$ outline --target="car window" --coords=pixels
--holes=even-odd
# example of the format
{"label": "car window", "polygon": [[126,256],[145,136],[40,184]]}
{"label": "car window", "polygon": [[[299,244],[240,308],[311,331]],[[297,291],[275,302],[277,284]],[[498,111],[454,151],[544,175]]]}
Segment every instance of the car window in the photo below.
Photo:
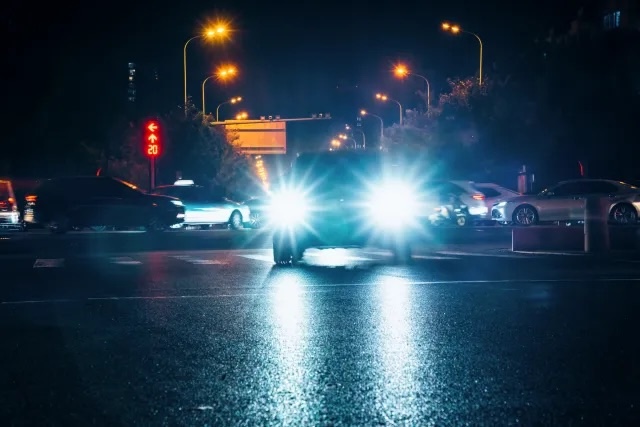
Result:
{"label": "car window", "polygon": [[93,193],[94,196],[125,198],[129,198],[138,195],[138,192],[127,185],[116,180],[108,179],[94,179],[92,180],[88,180],[84,183],[88,184]]}
{"label": "car window", "polygon": [[0,182],[0,200],[8,200],[11,196],[11,194],[9,190],[9,186],[7,182]]}
{"label": "car window", "polygon": [[612,183],[603,181],[594,181],[588,183],[588,194],[614,194],[619,191],[619,187]]}
{"label": "car window", "polygon": [[495,189],[491,187],[481,186],[474,186],[474,189],[479,192],[485,195],[485,197],[490,198],[498,197],[502,194],[501,193]]}
{"label": "car window", "polygon": [[568,182],[560,184],[550,189],[549,192],[556,196],[560,197],[573,195],[584,194],[584,187],[581,183],[576,181],[577,182]]}

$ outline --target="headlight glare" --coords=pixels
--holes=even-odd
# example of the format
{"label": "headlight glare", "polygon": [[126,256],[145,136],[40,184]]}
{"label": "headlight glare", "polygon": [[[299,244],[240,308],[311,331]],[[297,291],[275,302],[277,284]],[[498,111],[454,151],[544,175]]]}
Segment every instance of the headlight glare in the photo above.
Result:
{"label": "headlight glare", "polygon": [[416,209],[415,194],[411,187],[401,182],[390,182],[375,188],[371,196],[369,206],[370,212],[375,222],[387,226],[396,225],[400,226],[404,225],[415,217]]}
{"label": "headlight glare", "polygon": [[275,221],[282,224],[295,224],[304,220],[308,210],[308,202],[306,198],[301,192],[293,191],[282,191],[273,195],[270,208],[270,217]]}

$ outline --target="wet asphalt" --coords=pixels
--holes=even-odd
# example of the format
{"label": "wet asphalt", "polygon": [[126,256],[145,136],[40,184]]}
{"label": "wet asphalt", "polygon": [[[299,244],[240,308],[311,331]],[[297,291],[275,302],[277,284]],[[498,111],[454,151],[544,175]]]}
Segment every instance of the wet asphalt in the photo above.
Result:
{"label": "wet asphalt", "polygon": [[640,264],[637,256],[598,257],[550,254],[511,254],[505,230],[480,231],[471,229],[443,234],[437,244],[422,245],[409,265],[396,265],[389,253],[377,249],[308,251],[303,264],[294,268],[273,267],[267,231],[177,233],[161,237],[133,233],[7,234],[0,241],[0,367],[0,422],[4,425],[118,426],[141,425],[229,426],[282,425],[418,425],[628,425],[640,422],[640,346],[635,329],[640,320]]}

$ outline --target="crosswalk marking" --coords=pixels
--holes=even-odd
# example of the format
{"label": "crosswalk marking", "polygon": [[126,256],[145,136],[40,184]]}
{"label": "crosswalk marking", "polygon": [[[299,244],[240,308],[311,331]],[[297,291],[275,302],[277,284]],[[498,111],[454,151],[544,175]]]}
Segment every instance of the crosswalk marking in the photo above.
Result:
{"label": "crosswalk marking", "polygon": [[64,264],[65,259],[58,258],[56,259],[36,259],[36,260],[33,265],[33,268],[53,268],[62,267]]}
{"label": "crosswalk marking", "polygon": [[171,256],[171,258],[191,263],[197,265],[226,265],[227,262],[217,260],[196,258],[188,255],[180,255],[176,256]]}
{"label": "crosswalk marking", "polygon": [[122,265],[140,265],[143,263],[142,262],[138,260],[134,260],[133,258],[129,257],[112,257],[108,260],[112,263]]}

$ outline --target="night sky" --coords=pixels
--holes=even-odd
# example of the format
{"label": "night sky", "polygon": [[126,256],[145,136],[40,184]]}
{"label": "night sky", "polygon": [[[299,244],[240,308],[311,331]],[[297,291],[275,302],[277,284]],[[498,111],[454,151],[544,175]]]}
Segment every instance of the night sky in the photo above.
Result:
{"label": "night sky", "polygon": [[[523,0],[499,0],[476,2],[459,0],[433,1],[425,0],[417,7],[415,2],[227,2],[128,2],[77,2],[35,4],[15,1],[4,11],[5,55],[8,65],[4,86],[7,136],[14,143],[26,142],[38,128],[49,129],[40,137],[55,143],[55,138],[90,138],[79,122],[107,120],[107,114],[120,108],[126,97],[126,62],[135,62],[141,74],[157,68],[162,83],[158,95],[159,110],[182,103],[182,49],[184,42],[210,20],[219,17],[230,21],[234,31],[230,40],[223,45],[204,45],[195,41],[188,48],[189,92],[199,107],[201,82],[217,64],[230,61],[238,65],[241,75],[234,83],[208,85],[207,96],[209,105],[214,105],[230,96],[241,95],[247,100],[242,107],[253,116],[278,114],[284,117],[305,117],[317,112],[329,112],[339,120],[353,119],[361,106],[392,120],[397,111],[391,106],[375,105],[373,93],[384,90],[411,109],[420,103],[414,92],[421,87],[419,79],[403,83],[393,79],[389,70],[398,59],[407,62],[414,71],[428,76],[436,93],[446,88],[446,77],[472,75],[477,70],[477,41],[469,36],[452,37],[439,31],[440,21],[449,20],[481,35],[485,44],[485,66],[505,64],[520,52],[521,46],[553,26],[565,29],[583,1]],[[68,127],[77,127],[77,133],[68,133]]]}

